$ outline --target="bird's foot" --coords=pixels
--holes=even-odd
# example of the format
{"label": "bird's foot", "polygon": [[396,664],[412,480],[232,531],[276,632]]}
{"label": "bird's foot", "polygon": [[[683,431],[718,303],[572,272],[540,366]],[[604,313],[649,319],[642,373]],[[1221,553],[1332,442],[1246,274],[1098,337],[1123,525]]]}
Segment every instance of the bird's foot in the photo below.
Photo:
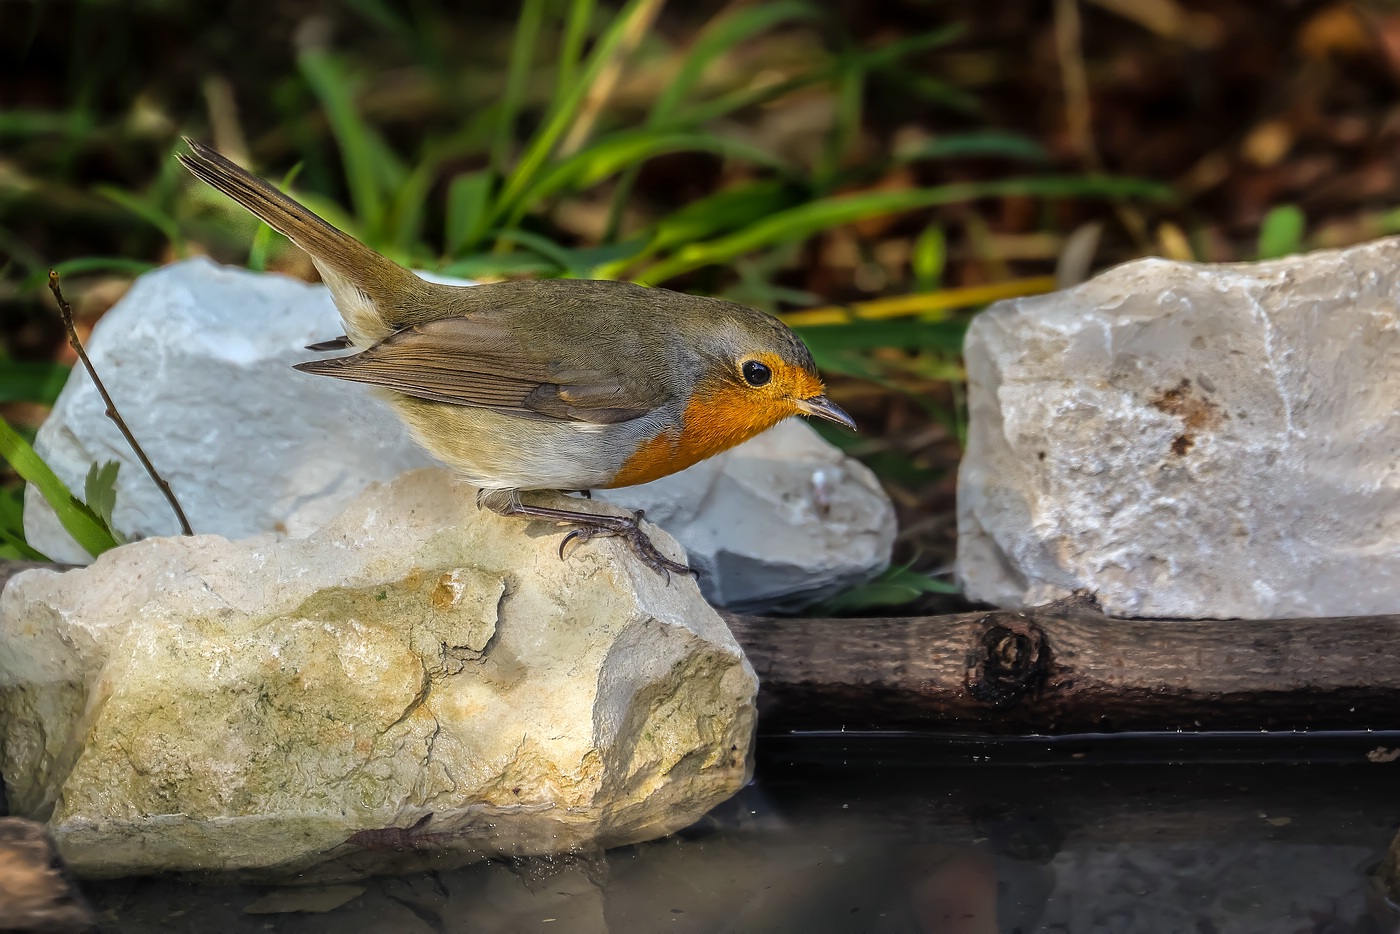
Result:
{"label": "bird's foot", "polygon": [[596,537],[619,537],[624,539],[640,561],[652,570],[662,574],[669,580],[670,573],[698,575],[696,571],[687,565],[670,559],[660,552],[640,525],[645,513],[640,510],[632,516],[583,516],[570,520],[577,526],[566,535],[560,546],[559,553],[562,560],[568,543],[575,541],[582,543]]}
{"label": "bird's foot", "polygon": [[671,573],[698,575],[696,571],[683,563],[672,560],[661,553],[641,526],[644,511],[626,515],[599,514],[570,509],[524,503],[520,500],[519,491],[506,489],[483,490],[477,496],[478,506],[506,516],[545,519],[575,527],[563,538],[559,548],[560,559],[564,559],[566,547],[572,542],[582,543],[597,537],[619,537],[624,539],[641,562],[669,580]]}

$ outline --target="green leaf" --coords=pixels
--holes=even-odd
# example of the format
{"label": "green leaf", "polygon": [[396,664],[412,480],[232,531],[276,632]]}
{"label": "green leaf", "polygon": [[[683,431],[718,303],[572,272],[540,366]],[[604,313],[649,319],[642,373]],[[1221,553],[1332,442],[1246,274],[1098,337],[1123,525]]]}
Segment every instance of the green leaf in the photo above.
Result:
{"label": "green leaf", "polygon": [[934,291],[940,287],[947,261],[947,251],[946,236],[941,226],[935,224],[931,224],[916,237],[911,248],[910,263],[914,281],[913,291],[920,292]]}
{"label": "green leaf", "polygon": [[7,361],[0,364],[0,402],[32,402],[52,406],[69,375],[71,369],[60,364],[47,362]]}
{"label": "green leaf", "polygon": [[23,479],[35,486],[53,509],[64,528],[82,548],[94,557],[118,545],[118,541],[106,524],[90,509],[74,496],[32,448],[6,421],[0,418],[0,454]]}
{"label": "green leaf", "polygon": [[817,608],[817,612],[825,614],[836,614],[856,612],[879,607],[890,607],[909,603],[926,594],[955,594],[961,592],[955,584],[937,579],[912,570],[908,566],[890,569],[874,580],[855,587],[823,603]]}
{"label": "green leaf", "polygon": [[102,465],[92,464],[85,479],[84,496],[87,505],[106,526],[109,530],[113,528],[112,517],[116,499],[116,485],[120,464],[116,461],[107,461]]}
{"label": "green leaf", "polygon": [[707,265],[725,263],[742,254],[774,244],[805,239],[818,232],[871,218],[986,197],[1021,195],[1049,197],[1099,197],[1168,199],[1172,193],[1170,187],[1159,183],[1128,178],[1071,176],[1030,178],[956,184],[903,191],[869,191],[814,200],[760,220],[745,228],[715,240],[684,245],[674,255],[643,270],[637,278],[657,283]]}
{"label": "green leaf", "polygon": [[1300,208],[1295,205],[1288,204],[1274,207],[1265,215],[1260,227],[1258,253],[1261,260],[1277,258],[1300,252],[1306,225],[1306,219]]}

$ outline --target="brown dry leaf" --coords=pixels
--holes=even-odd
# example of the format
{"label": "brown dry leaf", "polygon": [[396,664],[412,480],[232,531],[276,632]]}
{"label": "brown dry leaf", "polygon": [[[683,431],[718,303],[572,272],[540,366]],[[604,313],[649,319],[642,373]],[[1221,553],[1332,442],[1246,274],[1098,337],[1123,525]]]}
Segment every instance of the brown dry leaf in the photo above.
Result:
{"label": "brown dry leaf", "polygon": [[1351,3],[1339,3],[1322,9],[1306,21],[1299,30],[1296,40],[1299,51],[1306,57],[1316,60],[1322,60],[1332,56],[1350,57],[1369,53],[1375,46],[1369,27]]}
{"label": "brown dry leaf", "polygon": [[1259,167],[1271,167],[1280,162],[1287,154],[1295,142],[1294,131],[1285,120],[1273,119],[1262,122],[1254,127],[1245,138],[1241,146],[1241,154],[1245,160]]}
{"label": "brown dry leaf", "polygon": [[1163,257],[1174,260],[1183,261],[1193,261],[1195,257],[1189,241],[1185,233],[1180,226],[1167,220],[1158,226],[1156,239],[1158,247]]}

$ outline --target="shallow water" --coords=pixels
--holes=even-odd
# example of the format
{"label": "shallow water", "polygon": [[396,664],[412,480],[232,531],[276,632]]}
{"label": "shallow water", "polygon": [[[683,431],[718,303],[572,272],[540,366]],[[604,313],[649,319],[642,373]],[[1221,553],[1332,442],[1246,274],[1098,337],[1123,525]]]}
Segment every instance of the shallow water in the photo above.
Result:
{"label": "shallow water", "polygon": [[1388,934],[1400,928],[1367,879],[1400,822],[1400,761],[1373,761],[1400,747],[1400,734],[1127,737],[1005,741],[840,734],[762,738],[754,784],[699,824],[664,840],[577,859],[496,862],[445,872],[370,880],[348,888],[280,889],[262,885],[193,885],[165,878],[88,883],[83,889],[113,932],[325,932],[331,934],[443,932],[581,934],[648,932],[763,934],[994,934],[1273,934]]}

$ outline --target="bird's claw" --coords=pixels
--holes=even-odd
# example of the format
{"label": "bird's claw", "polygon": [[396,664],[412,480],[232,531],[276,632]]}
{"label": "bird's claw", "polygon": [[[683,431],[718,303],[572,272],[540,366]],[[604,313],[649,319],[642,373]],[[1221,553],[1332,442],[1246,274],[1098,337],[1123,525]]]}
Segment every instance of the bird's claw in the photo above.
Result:
{"label": "bird's claw", "polygon": [[644,513],[639,510],[635,515],[627,517],[599,517],[596,523],[581,523],[566,535],[560,545],[559,552],[561,560],[569,543],[576,540],[581,543],[600,536],[616,536],[625,539],[638,559],[650,569],[664,576],[669,584],[671,572],[693,575],[698,577],[698,572],[687,565],[670,559],[660,552],[640,525]]}

